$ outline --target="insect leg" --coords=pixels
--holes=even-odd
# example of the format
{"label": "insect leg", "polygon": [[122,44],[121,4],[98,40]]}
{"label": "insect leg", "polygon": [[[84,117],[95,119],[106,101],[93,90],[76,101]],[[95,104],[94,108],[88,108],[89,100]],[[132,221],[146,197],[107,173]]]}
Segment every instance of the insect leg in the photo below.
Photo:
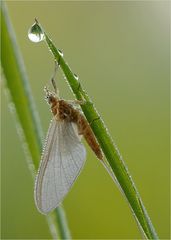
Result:
{"label": "insect leg", "polygon": [[78,105],[82,105],[86,104],[86,101],[84,100],[68,100],[67,102],[71,104]]}
{"label": "insect leg", "polygon": [[100,116],[92,120],[89,124],[90,126],[96,121],[100,119]]}

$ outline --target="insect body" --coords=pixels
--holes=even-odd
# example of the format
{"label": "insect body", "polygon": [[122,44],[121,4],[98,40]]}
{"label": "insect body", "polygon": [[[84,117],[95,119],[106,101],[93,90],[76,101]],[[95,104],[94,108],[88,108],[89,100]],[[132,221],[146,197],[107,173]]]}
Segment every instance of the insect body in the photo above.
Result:
{"label": "insect body", "polygon": [[[77,126],[78,130],[78,134],[84,136],[87,142],[94,152],[99,159],[102,160],[103,156],[101,150],[92,130],[89,124],[83,115],[77,109],[73,108],[73,106],[67,102],[68,101],[58,99],[54,96],[52,94],[47,98],[49,98],[48,100],[51,105],[51,109],[53,114],[59,121],[63,120],[75,123]],[[80,103],[81,105],[81,101],[75,101],[76,103]]]}
{"label": "insect body", "polygon": [[[51,110],[54,116],[50,125],[47,135],[41,162],[36,180],[35,187],[35,200],[38,210],[42,213],[46,214],[58,206],[65,196],[73,184],[77,177],[85,161],[85,157],[86,153],[85,149],[83,145],[80,141],[82,135],[84,136],[87,142],[94,152],[98,158],[102,160],[103,156],[101,150],[93,133],[90,126],[84,117],[78,109],[74,108],[72,104],[64,100],[57,98],[57,96],[46,89],[46,96],[47,100],[51,107]],[[79,101],[75,101],[76,103],[80,103]]]}

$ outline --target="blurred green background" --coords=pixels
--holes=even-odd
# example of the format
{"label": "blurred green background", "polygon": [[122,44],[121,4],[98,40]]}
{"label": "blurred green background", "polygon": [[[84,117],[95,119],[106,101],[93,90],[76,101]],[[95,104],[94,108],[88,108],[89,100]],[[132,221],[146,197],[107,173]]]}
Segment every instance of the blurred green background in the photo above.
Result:
{"label": "blurred green background", "polygon": [[[64,56],[71,68],[80,78],[82,84],[92,98],[97,108],[121,152],[135,182],[154,225],[161,239],[169,239],[169,123],[169,1],[131,1],[96,2],[22,1],[6,1],[10,16],[25,63],[33,94],[45,133],[47,130],[51,116],[48,106],[45,102],[43,88],[48,82],[54,70],[53,58],[44,43],[35,44],[29,41],[27,35],[28,30],[36,16],[58,48],[64,52]],[[74,239],[97,239],[101,238],[122,239],[136,239],[141,237],[127,203],[104,169],[87,146],[87,162],[81,174],[63,203],[65,208],[70,228]],[[45,218],[35,208],[33,196],[33,183],[16,131],[13,116],[9,113],[7,100],[2,92],[2,215],[2,239],[50,239],[51,237]],[[74,99],[69,89],[63,78],[61,73],[58,73],[58,85],[61,96],[67,99]]]}

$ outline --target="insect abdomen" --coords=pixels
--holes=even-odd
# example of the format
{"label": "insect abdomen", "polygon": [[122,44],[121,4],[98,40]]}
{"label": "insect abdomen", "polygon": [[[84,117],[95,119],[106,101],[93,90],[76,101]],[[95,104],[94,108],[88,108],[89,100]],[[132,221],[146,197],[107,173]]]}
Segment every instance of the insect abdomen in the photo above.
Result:
{"label": "insect abdomen", "polygon": [[98,158],[101,160],[103,159],[103,155],[100,147],[99,144],[98,144],[94,134],[89,124],[85,118],[80,114],[77,125],[78,125],[79,133],[83,135],[89,145]]}

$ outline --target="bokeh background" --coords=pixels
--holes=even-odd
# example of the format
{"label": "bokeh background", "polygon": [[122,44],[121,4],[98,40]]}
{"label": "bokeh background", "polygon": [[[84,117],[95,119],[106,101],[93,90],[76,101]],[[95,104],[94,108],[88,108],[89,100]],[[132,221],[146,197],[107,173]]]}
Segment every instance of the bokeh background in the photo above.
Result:
{"label": "bokeh background", "polygon": [[[33,94],[45,133],[47,130],[51,116],[48,106],[45,102],[43,88],[47,83],[53,73],[54,65],[53,58],[44,43],[35,44],[29,41],[27,35],[28,29],[37,17],[58,48],[64,51],[64,56],[71,68],[80,78],[82,84],[92,98],[97,108],[121,152],[135,182],[154,225],[161,239],[169,239],[169,1],[139,1],[87,2],[77,1],[73,2],[47,1],[6,1],[10,16],[25,63]],[[86,145],[88,154],[86,164],[81,174],[63,203],[73,238],[86,239],[136,239],[141,237],[127,203],[104,169]],[[2,91],[2,239],[50,239],[51,237],[45,218],[35,208],[33,197],[33,182],[16,131],[13,116],[9,113],[7,100]],[[58,85],[61,96],[67,99],[74,99],[69,89],[63,78],[61,73],[58,73]]]}

